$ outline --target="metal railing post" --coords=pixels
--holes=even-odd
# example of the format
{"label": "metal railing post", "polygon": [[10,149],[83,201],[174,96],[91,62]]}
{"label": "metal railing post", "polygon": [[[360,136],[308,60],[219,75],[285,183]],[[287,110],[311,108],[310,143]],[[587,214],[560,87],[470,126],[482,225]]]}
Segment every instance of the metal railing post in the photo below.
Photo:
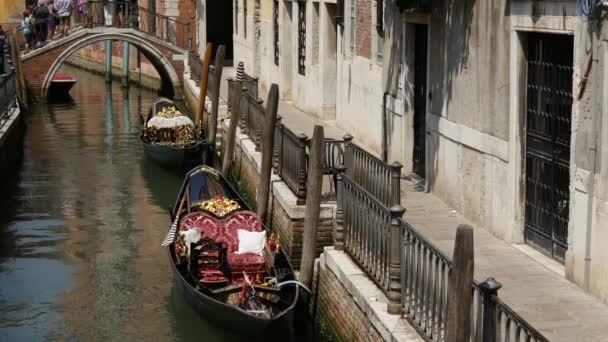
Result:
{"label": "metal railing post", "polygon": [[241,101],[246,101],[246,105],[245,106],[241,105],[241,117],[243,120],[244,130],[243,128],[243,133],[249,135],[251,126],[250,128],[251,123],[249,121],[249,103],[247,95],[247,87],[242,87],[241,90],[242,94],[241,95]]}
{"label": "metal railing post", "polygon": [[352,173],[352,166],[353,168],[352,162],[353,158],[352,153],[353,153],[351,144],[354,137],[349,134],[347,134],[343,137],[344,143],[344,165],[347,170],[351,175]]}
{"label": "metal railing post", "polygon": [[275,138],[273,156],[273,174],[279,174],[281,146],[282,142],[282,133],[281,128],[282,122],[281,124],[282,117],[278,114],[274,132]]}
{"label": "metal railing post", "polygon": [[334,236],[334,248],[337,250],[344,250],[344,202],[344,182],[343,178],[346,170],[346,167],[342,164],[335,166],[337,184],[336,199],[337,203],[335,227]]}
{"label": "metal railing post", "polygon": [[400,196],[401,191],[400,186],[401,172],[403,165],[398,162],[394,162],[391,166],[391,205],[401,205]]}
{"label": "metal railing post", "polygon": [[390,255],[389,278],[389,284],[387,296],[389,303],[387,303],[387,310],[389,314],[402,314],[401,277],[401,255],[403,246],[403,242],[401,236],[401,228],[399,220],[405,212],[405,208],[399,205],[395,205],[390,208],[391,219],[390,230]]}
{"label": "metal railing post", "polygon": [[301,134],[298,136],[298,140],[297,144],[298,148],[297,153],[298,153],[297,157],[296,155],[298,168],[297,173],[297,181],[298,185],[296,194],[299,199],[306,199],[306,192],[307,168],[306,147],[308,138],[305,134]]}
{"label": "metal railing post", "polygon": [[[254,141],[255,145],[255,149],[256,151],[260,151],[261,142],[262,136],[262,127],[261,122],[262,124],[263,120],[258,120],[257,127],[255,134],[255,138]],[[264,107],[262,105],[264,101],[260,99],[255,100],[258,106],[256,106],[256,110],[259,110],[260,106],[262,108]],[[259,112],[258,112],[258,114],[263,114]]]}
{"label": "metal railing post", "polygon": [[482,342],[496,342],[497,333],[496,320],[496,305],[492,299],[492,297],[497,295],[498,291],[502,286],[502,284],[498,282],[493,278],[489,278],[478,286],[481,291],[483,304],[482,333]]}

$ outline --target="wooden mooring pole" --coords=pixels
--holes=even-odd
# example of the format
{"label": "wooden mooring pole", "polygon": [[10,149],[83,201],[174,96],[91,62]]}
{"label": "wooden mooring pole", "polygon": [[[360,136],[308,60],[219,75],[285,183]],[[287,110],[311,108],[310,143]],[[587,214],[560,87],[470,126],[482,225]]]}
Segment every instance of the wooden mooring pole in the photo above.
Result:
{"label": "wooden mooring pole", "polygon": [[300,281],[310,288],[312,284],[314,264],[316,248],[316,238],[320,212],[322,184],[322,163],[324,156],[324,131],[322,126],[315,125],[311,143],[308,173],[304,229],[303,236],[303,245],[302,258],[300,268]]}
{"label": "wooden mooring pole", "polygon": [[446,342],[456,342],[469,341],[471,334],[471,308],[473,296],[474,258],[474,252],[473,229],[467,225],[459,225],[457,229],[453,255],[453,268],[449,280],[448,290],[447,309]]}
{"label": "wooden mooring pole", "polygon": [[200,78],[200,90],[198,106],[196,114],[196,119],[195,123],[200,126],[202,122],[202,119],[204,111],[204,106],[206,99],[206,95],[208,80],[209,71],[210,67],[212,51],[212,43],[208,42],[206,46],[205,52]]}
{"label": "wooden mooring pole", "polygon": [[[261,144],[262,152],[262,158],[260,180],[260,185],[257,191],[257,214],[265,223],[267,215],[270,190],[270,180],[272,172],[272,164],[274,153],[274,134],[277,117],[279,94],[278,84],[272,84],[267,98],[266,107],[265,120],[262,133],[262,140]],[[240,88],[242,82],[238,81],[236,90]]]}
{"label": "wooden mooring pole", "polygon": [[[234,151],[235,140],[236,136],[236,130],[238,125],[238,121],[240,114],[240,101],[241,93],[240,91],[236,91],[232,99],[231,112],[229,124],[229,128],[227,140],[227,144],[224,150],[223,162],[222,169],[222,174],[228,178],[229,174],[228,175]],[[240,81],[235,81],[238,90],[242,85],[242,81],[238,80]]]}
{"label": "wooden mooring pole", "polygon": [[226,49],[224,45],[220,45],[217,50],[215,62],[214,78],[214,82],[212,85],[212,106],[210,118],[209,123],[209,146],[211,147],[211,151],[215,151],[216,135],[217,129],[220,88],[223,66],[225,57],[225,53]]}

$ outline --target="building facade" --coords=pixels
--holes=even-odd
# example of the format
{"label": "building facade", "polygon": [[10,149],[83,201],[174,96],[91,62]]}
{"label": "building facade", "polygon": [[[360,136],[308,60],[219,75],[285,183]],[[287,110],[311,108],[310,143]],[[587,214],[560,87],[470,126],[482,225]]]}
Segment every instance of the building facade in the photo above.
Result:
{"label": "building facade", "polygon": [[608,254],[602,247],[608,231],[608,114],[608,76],[604,70],[608,33],[600,15],[607,13],[601,6],[588,15],[577,9],[577,1],[554,1],[350,0],[336,1],[234,0],[234,35],[235,61],[244,61],[247,74],[259,77],[260,93],[264,95],[272,82],[280,85],[282,99],[322,119],[332,120],[379,156],[402,163],[406,174],[416,175],[425,187],[474,223],[485,228],[508,243],[528,245],[564,265],[564,276],[608,301]]}

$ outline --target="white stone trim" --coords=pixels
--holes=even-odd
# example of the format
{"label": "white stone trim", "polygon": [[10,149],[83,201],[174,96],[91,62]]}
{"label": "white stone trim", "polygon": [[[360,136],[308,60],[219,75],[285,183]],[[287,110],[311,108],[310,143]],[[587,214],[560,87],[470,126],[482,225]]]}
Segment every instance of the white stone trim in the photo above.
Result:
{"label": "white stone trim", "polygon": [[509,142],[481,132],[465,125],[456,123],[436,114],[429,113],[427,127],[430,130],[436,132],[445,137],[458,143],[486,154],[494,156],[506,162],[509,162]]}

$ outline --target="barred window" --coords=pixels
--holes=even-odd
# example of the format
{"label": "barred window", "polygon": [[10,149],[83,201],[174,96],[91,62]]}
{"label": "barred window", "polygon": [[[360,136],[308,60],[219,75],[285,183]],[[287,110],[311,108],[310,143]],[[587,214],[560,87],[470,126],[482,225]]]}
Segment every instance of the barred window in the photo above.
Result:
{"label": "barred window", "polygon": [[248,0],[243,0],[243,12],[244,23],[243,27],[244,31],[244,37],[247,38],[247,4]]}
{"label": "barred window", "polygon": [[350,28],[349,35],[349,48],[351,55],[354,55],[355,51],[355,27],[356,21],[355,23],[356,15],[356,0],[350,0],[349,7],[349,24]]}
{"label": "barred window", "polygon": [[279,57],[280,53],[279,46],[279,4],[278,0],[276,0],[272,3],[274,3],[273,11],[273,15],[274,43],[274,61],[275,65],[279,66]]}
{"label": "barred window", "polygon": [[239,4],[239,0],[234,0],[234,16],[235,32],[238,36],[238,18]]}
{"label": "barred window", "polygon": [[306,49],[306,1],[299,1],[298,4],[298,71],[300,75],[305,75]]}

